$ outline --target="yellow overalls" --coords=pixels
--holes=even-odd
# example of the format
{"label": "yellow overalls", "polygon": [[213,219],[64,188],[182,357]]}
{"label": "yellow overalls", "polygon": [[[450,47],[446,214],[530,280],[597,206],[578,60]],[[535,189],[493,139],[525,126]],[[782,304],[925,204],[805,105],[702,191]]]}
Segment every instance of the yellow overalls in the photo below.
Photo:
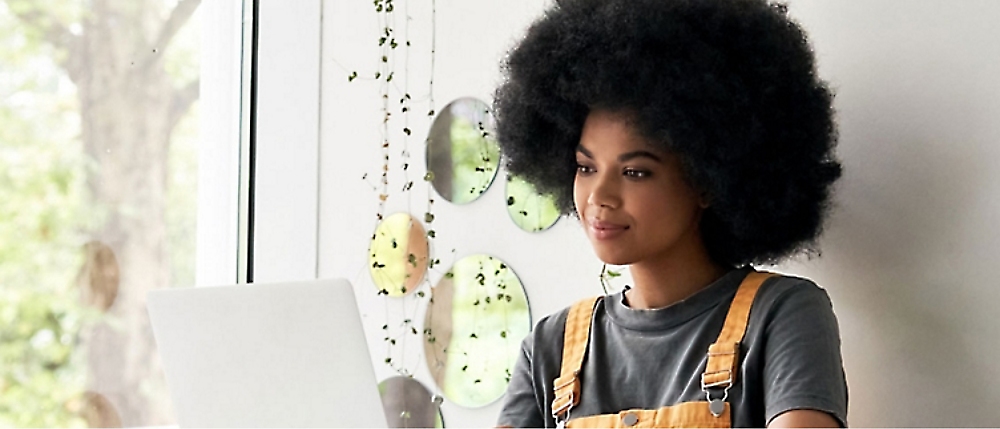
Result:
{"label": "yellow overalls", "polygon": [[581,383],[578,377],[587,348],[593,311],[598,297],[586,299],[575,304],[569,311],[565,328],[561,375],[554,382],[555,398],[552,404],[552,414],[558,425],[573,428],[665,428],[690,427],[729,428],[731,424],[730,407],[727,401],[729,390],[734,383],[739,367],[739,345],[745,334],[749,313],[755,296],[764,280],[776,274],[764,272],[751,272],[742,282],[731,304],[723,327],[716,342],[709,347],[706,369],[702,377],[702,388],[706,395],[706,401],[687,402],[652,410],[637,409],[623,410],[618,413],[572,418],[569,413],[580,401]]}

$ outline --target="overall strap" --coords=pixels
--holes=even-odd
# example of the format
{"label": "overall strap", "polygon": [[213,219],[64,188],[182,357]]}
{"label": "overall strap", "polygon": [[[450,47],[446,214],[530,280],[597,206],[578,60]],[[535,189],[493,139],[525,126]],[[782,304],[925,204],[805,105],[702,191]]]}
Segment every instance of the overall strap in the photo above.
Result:
{"label": "overall strap", "polygon": [[[702,376],[702,387],[710,403],[710,409],[713,415],[721,416],[725,407],[729,389],[735,382],[737,373],[740,348],[748,323],[750,310],[757,292],[766,279],[776,275],[774,273],[754,271],[747,275],[741,284],[730,306],[724,325],[716,342],[709,347],[706,369]],[[712,388],[723,392],[721,398],[712,398]]]}
{"label": "overall strap", "polygon": [[555,399],[552,404],[552,415],[558,421],[564,421],[570,409],[579,404],[581,387],[578,376],[581,370],[588,343],[594,308],[600,297],[591,297],[578,302],[570,308],[565,326],[563,352],[560,376],[554,382]]}

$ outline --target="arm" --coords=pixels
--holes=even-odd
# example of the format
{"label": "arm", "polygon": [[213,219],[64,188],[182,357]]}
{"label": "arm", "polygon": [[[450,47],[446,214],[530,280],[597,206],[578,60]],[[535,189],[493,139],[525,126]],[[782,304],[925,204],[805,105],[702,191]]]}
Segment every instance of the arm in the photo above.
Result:
{"label": "arm", "polygon": [[764,364],[764,400],[768,427],[837,427],[846,425],[847,401],[847,389],[841,357],[839,327],[829,298],[824,290],[807,281],[785,278],[784,289],[767,316]]}
{"label": "arm", "polygon": [[774,418],[767,427],[770,428],[839,428],[840,424],[829,414],[825,412],[813,410],[792,410],[783,413]]}

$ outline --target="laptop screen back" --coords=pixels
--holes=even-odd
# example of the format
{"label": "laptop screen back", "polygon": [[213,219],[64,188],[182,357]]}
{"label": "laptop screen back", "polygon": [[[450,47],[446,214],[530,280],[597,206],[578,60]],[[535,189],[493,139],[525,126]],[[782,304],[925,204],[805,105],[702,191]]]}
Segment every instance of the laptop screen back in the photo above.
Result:
{"label": "laptop screen back", "polygon": [[148,308],[179,424],[184,427],[386,427],[386,422],[368,349],[352,287],[345,279],[264,285],[247,285],[160,290],[148,293]]}

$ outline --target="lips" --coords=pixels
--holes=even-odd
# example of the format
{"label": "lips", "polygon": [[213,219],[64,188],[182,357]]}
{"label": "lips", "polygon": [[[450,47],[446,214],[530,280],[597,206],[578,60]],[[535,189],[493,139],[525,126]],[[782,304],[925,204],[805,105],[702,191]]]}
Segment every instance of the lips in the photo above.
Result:
{"label": "lips", "polygon": [[606,240],[615,238],[619,236],[629,229],[629,226],[601,220],[594,220],[589,223],[589,229],[593,238],[600,240]]}

